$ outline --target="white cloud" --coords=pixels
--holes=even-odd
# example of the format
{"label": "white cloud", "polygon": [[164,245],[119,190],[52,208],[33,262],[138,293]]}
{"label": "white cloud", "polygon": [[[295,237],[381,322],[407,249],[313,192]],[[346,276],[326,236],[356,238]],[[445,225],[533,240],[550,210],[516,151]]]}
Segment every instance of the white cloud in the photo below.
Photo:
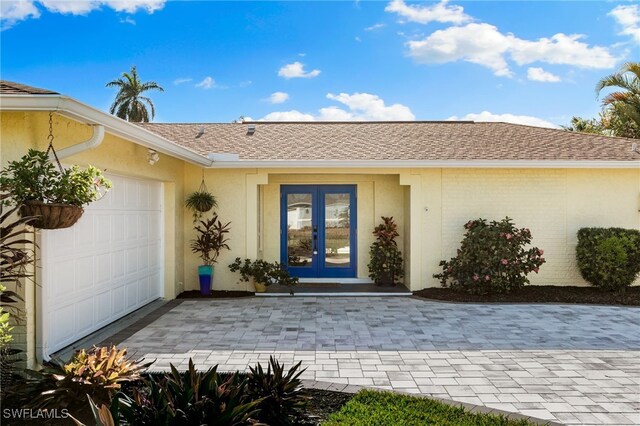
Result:
{"label": "white cloud", "polygon": [[275,92],[271,94],[267,100],[271,103],[274,104],[279,104],[283,103],[289,99],[289,95],[287,93],[283,92]]}
{"label": "white cloud", "polygon": [[154,13],[155,11],[162,10],[167,0],[105,0],[103,3],[117,12],[135,13],[139,10],[142,10],[150,14]]}
{"label": "white cloud", "polygon": [[348,107],[353,118],[361,120],[405,120],[410,121],[415,120],[415,117],[409,108],[401,104],[394,104],[386,107],[384,100],[376,95],[365,93],[355,93],[351,95],[344,93],[336,95],[329,93],[326,98],[342,103]]}
{"label": "white cloud", "polygon": [[195,85],[195,87],[205,89],[210,89],[216,87],[216,83],[214,79],[212,77],[208,76],[207,76],[200,82]]}
{"label": "white cloud", "polygon": [[443,0],[439,3],[428,6],[407,5],[403,0],[392,0],[385,8],[385,12],[395,13],[408,21],[426,24],[431,22],[450,23],[459,25],[471,20],[470,16],[464,13],[463,7],[459,6],[448,6],[448,0]]}
{"label": "white cloud", "polygon": [[635,4],[633,5],[620,5],[610,11],[608,15],[614,18],[614,19],[621,28],[619,35],[627,35],[632,37],[636,43],[640,44],[640,6]]}
{"label": "white cloud", "polygon": [[480,113],[469,113],[462,117],[454,116],[448,118],[447,120],[469,120],[479,122],[503,122],[533,126],[537,127],[558,128],[558,126],[548,121],[536,117],[524,115],[504,114],[494,114],[488,111],[484,111]]}
{"label": "white cloud", "polygon": [[303,63],[297,61],[290,64],[284,66],[278,71],[278,75],[287,79],[294,78],[313,78],[318,76],[321,71],[317,69],[307,72],[305,72]]}
{"label": "white cloud", "polygon": [[386,24],[382,23],[377,23],[373,25],[365,28],[363,29],[366,31],[374,31],[382,28],[386,26]]}
{"label": "white cloud", "polygon": [[340,103],[348,108],[344,109],[337,106],[330,106],[319,109],[317,114],[302,113],[296,110],[277,112],[272,112],[261,119],[264,121],[410,121],[415,120],[415,116],[408,107],[401,104],[395,104],[387,106],[384,101],[379,96],[365,93],[357,93],[349,94],[345,93],[335,94],[330,93],[325,96],[329,99]]}
{"label": "white cloud", "polygon": [[152,13],[163,8],[166,0],[85,0],[81,1],[77,0],[38,0],[48,11],[56,13],[78,15],[85,15],[104,6],[112,9],[117,12],[136,13],[139,9],[148,13]]}
{"label": "white cloud", "polygon": [[18,22],[30,18],[37,18],[40,16],[40,12],[33,2],[28,0],[6,1],[0,1],[0,25],[3,30],[8,29]]}
{"label": "white cloud", "polygon": [[543,68],[537,67],[530,67],[527,71],[527,78],[532,81],[545,82],[559,82],[561,81],[560,77],[550,72],[545,71]]}
{"label": "white cloud", "polygon": [[[150,14],[164,7],[166,0],[40,0],[36,1],[32,0],[2,0],[0,3],[0,22],[3,29],[7,29],[17,22],[23,20],[30,18],[38,18],[40,15],[40,11],[36,6],[37,3],[44,7],[48,12],[61,14],[82,15],[86,15],[95,10],[105,7],[112,9],[118,12],[133,14],[141,10]],[[120,22],[129,23],[136,22],[129,18],[125,18]]]}
{"label": "white cloud", "polygon": [[129,16],[127,16],[119,20],[120,23],[124,23],[132,25],[136,25],[136,21],[132,18]]}
{"label": "white cloud", "polygon": [[422,40],[414,40],[407,43],[410,56],[419,63],[445,63],[461,60],[481,65],[490,69],[498,76],[513,76],[507,61],[507,55],[520,66],[536,62],[573,65],[578,67],[600,69],[614,67],[617,60],[606,47],[591,46],[581,41],[583,35],[567,35],[559,33],[549,38],[541,38],[534,41],[521,39],[511,34],[503,34],[495,26],[484,23],[471,23],[464,26],[448,28],[434,32]]}
{"label": "white cloud", "polygon": [[194,79],[190,78],[178,78],[173,81],[174,86],[175,85],[179,85],[185,83],[191,82]]}
{"label": "white cloud", "polygon": [[259,121],[315,121],[314,115],[302,113],[296,110],[289,110],[291,111],[277,112],[273,112],[268,114]]}

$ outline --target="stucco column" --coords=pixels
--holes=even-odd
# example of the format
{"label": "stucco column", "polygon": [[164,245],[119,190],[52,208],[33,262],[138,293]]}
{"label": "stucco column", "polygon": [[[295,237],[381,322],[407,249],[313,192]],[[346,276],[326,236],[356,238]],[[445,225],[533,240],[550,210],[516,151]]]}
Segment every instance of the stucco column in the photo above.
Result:
{"label": "stucco column", "polygon": [[421,251],[423,234],[421,225],[422,223],[423,204],[422,199],[422,182],[421,175],[408,172],[401,172],[399,181],[400,185],[409,187],[409,228],[410,232],[409,251],[408,256],[405,256],[405,262],[408,264],[405,270],[407,277],[406,281],[409,285],[409,290],[412,290],[421,288],[422,266]]}
{"label": "stucco column", "polygon": [[246,224],[246,257],[252,259],[257,259],[259,254],[259,242],[258,238],[259,226],[259,185],[266,185],[268,182],[268,173],[256,172],[258,173],[250,173],[246,175],[246,213],[247,217]]}

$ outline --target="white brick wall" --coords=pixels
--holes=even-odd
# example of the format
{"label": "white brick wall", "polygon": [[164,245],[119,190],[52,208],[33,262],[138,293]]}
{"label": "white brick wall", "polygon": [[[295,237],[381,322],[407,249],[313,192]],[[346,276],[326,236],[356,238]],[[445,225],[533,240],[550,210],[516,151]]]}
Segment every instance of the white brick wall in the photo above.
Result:
{"label": "white brick wall", "polygon": [[442,181],[442,218],[443,256],[447,259],[454,256],[464,233],[463,225],[470,219],[483,218],[490,220],[499,220],[507,216],[513,218],[517,227],[529,227],[532,232],[534,245],[544,250],[547,263],[542,266],[539,275],[530,275],[532,284],[551,284],[564,285],[575,284],[579,279],[572,270],[573,254],[567,247],[566,210],[566,170],[535,170],[505,169],[503,170],[443,170]]}

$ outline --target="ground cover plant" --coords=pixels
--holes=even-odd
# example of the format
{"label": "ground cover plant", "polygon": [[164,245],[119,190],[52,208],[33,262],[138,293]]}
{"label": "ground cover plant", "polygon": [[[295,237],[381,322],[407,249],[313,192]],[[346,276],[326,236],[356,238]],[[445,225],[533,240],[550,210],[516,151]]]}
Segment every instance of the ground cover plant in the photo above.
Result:
{"label": "ground cover plant", "polygon": [[343,425],[356,426],[419,426],[428,425],[451,426],[527,426],[536,424],[525,420],[513,420],[500,415],[490,414],[472,413],[462,407],[449,405],[430,399],[379,391],[363,390],[356,394],[353,398],[336,413],[332,414],[322,426],[339,426]]}
{"label": "ground cover plant", "polygon": [[440,279],[442,286],[472,294],[508,293],[520,288],[529,283],[528,275],[533,272],[538,273],[540,267],[545,261],[542,250],[536,247],[530,247],[532,240],[531,231],[527,228],[517,228],[509,217],[498,221],[488,221],[482,218],[470,221],[465,224],[466,231],[456,256],[447,261],[441,261],[442,272],[433,276]]}

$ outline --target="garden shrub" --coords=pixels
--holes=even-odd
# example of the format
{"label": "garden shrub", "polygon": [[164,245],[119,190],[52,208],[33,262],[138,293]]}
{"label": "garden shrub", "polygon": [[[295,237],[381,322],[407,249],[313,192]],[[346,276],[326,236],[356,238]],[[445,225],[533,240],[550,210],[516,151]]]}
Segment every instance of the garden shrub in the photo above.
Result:
{"label": "garden shrub", "polygon": [[519,288],[529,283],[527,275],[532,272],[538,273],[540,267],[545,261],[542,250],[536,247],[526,248],[531,242],[531,231],[527,228],[516,228],[511,219],[507,217],[503,220],[489,222],[482,218],[470,221],[465,224],[466,232],[455,257],[448,261],[441,261],[442,272],[433,276],[440,279],[442,286],[467,292],[471,294],[506,293]]}
{"label": "garden shrub", "polygon": [[583,278],[591,284],[608,291],[622,292],[633,283],[640,273],[640,231],[620,228],[583,228],[578,231],[578,242],[576,253],[578,267]]}
{"label": "garden shrub", "polygon": [[278,362],[275,357],[271,356],[266,372],[260,364],[255,367],[249,367],[250,371],[247,376],[248,382],[248,392],[250,400],[261,400],[259,407],[258,420],[273,426],[283,426],[294,425],[298,423],[298,419],[306,405],[307,399],[304,394],[300,377],[305,369],[300,370],[301,362],[297,363],[286,372],[283,365]]}

